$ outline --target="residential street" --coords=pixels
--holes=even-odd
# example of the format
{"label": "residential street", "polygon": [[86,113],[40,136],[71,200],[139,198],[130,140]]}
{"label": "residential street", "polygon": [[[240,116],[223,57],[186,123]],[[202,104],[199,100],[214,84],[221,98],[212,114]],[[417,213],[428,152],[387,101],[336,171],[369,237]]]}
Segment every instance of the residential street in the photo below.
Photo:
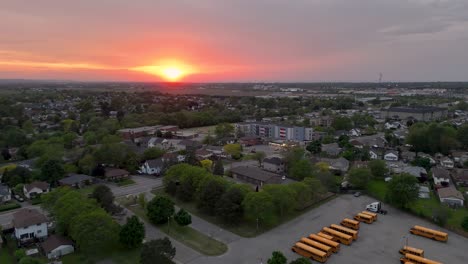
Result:
{"label": "residential street", "polygon": [[136,182],[134,184],[120,187],[115,184],[111,183],[105,183],[112,191],[115,197],[118,197],[128,195],[137,195],[143,193],[149,192],[154,189],[162,186],[162,178],[156,178],[155,176],[139,175],[134,175],[131,179]]}

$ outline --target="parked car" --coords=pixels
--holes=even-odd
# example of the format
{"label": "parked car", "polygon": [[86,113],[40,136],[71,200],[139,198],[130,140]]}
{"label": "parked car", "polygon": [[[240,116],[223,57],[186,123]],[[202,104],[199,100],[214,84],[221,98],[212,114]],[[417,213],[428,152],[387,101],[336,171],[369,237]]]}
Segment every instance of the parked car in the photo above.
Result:
{"label": "parked car", "polygon": [[15,199],[19,201],[20,202],[24,202],[24,199],[19,195],[15,195],[15,197],[14,195]]}
{"label": "parked car", "polygon": [[354,197],[359,197],[361,194],[361,192],[355,192],[354,195]]}

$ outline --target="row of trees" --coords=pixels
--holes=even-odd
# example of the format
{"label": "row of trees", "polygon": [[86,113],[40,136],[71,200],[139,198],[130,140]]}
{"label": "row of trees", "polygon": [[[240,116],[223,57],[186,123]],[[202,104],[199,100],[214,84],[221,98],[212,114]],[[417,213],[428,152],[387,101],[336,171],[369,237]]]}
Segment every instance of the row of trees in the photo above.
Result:
{"label": "row of trees", "polygon": [[172,167],[167,171],[163,180],[165,185],[166,192],[186,202],[195,201],[199,209],[204,213],[211,215],[217,215],[227,224],[238,224],[245,219],[254,223],[259,220],[262,224],[271,225],[275,224],[279,218],[283,217],[290,213],[295,209],[301,209],[305,207],[320,195],[326,191],[322,186],[319,180],[311,177],[305,178],[302,182],[298,182],[287,185],[264,185],[261,191],[255,192],[247,185],[234,183],[218,176],[213,175],[202,168],[188,165],[189,164],[180,164]]}
{"label": "row of trees", "polygon": [[459,147],[466,149],[468,149],[468,124],[463,125],[457,129],[447,124],[429,123],[431,124],[421,123],[416,123],[410,127],[407,139],[407,143],[412,145],[415,151],[433,154],[439,152],[447,155],[453,150]]}

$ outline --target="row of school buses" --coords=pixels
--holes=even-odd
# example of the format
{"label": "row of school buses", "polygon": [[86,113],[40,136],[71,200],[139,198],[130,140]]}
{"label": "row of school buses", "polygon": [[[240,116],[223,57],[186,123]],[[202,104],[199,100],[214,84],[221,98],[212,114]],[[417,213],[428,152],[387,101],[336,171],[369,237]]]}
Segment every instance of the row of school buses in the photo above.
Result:
{"label": "row of school buses", "polygon": [[[425,258],[424,257],[424,250],[406,246],[398,251],[404,256],[399,259],[402,264],[441,264],[443,263],[435,261]],[[417,235],[425,237],[439,241],[446,242],[448,239],[448,234],[443,232],[431,229],[416,225],[409,230],[411,234]]]}
{"label": "row of school buses", "polygon": [[316,234],[311,234],[307,237],[303,237],[292,246],[292,251],[304,257],[312,259],[322,263],[326,262],[328,258],[334,253],[337,253],[340,249],[340,243],[347,245],[351,245],[352,241],[358,240],[358,231],[360,227],[360,222],[364,222],[370,224],[377,220],[377,214],[365,211],[364,211],[355,215],[354,220],[347,218],[343,219],[339,225],[333,224],[328,227],[324,227],[321,231]]}

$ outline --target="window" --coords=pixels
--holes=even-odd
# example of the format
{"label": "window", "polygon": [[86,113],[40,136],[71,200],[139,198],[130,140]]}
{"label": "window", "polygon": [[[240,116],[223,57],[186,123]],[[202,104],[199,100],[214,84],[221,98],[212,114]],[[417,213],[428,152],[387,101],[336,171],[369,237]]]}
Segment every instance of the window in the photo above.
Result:
{"label": "window", "polygon": [[39,235],[42,231],[43,230],[38,230],[37,232]]}

